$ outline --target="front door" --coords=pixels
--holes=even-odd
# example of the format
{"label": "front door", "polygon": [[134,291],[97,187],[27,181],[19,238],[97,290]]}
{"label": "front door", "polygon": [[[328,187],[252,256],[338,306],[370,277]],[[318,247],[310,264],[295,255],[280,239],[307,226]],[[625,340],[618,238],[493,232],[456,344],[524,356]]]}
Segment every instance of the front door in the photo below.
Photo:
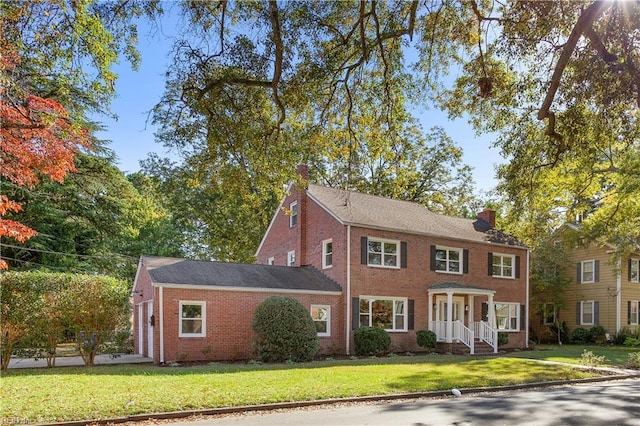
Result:
{"label": "front door", "polygon": [[154,356],[153,347],[153,321],[154,323],[153,314],[153,302],[152,300],[147,303],[147,343],[148,344],[147,351],[147,356],[151,358],[155,357]]}
{"label": "front door", "polygon": [[[435,315],[436,321],[443,321],[443,322],[447,320],[447,296],[436,296],[436,310]],[[464,323],[464,297],[453,297],[452,312],[452,320],[455,321],[459,320]]]}

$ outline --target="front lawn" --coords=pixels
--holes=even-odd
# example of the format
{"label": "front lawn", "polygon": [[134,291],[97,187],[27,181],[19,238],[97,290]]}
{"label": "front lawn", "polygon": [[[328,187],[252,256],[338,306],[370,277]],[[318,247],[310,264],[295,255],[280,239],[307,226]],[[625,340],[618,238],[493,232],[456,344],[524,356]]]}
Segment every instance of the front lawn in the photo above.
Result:
{"label": "front lawn", "polygon": [[333,360],[289,365],[285,364],[271,365],[212,364],[204,366],[182,367],[159,367],[148,365],[129,365],[68,368],[11,370],[2,376],[2,418],[23,422],[49,422],[71,420],[87,420],[135,414],[306,400],[441,390],[514,384],[593,377],[596,373],[576,370],[566,366],[541,364],[535,361],[508,356],[495,358],[479,358],[460,356],[426,355],[350,360]]}
{"label": "front lawn", "polygon": [[601,366],[610,367],[625,368],[627,363],[629,354],[635,352],[640,352],[640,348],[633,348],[622,346],[588,345],[569,344],[567,345],[536,345],[535,350],[511,353],[510,356],[533,359],[537,359],[575,364],[582,364],[582,355],[585,350],[592,352],[596,356],[606,356],[606,362]]}

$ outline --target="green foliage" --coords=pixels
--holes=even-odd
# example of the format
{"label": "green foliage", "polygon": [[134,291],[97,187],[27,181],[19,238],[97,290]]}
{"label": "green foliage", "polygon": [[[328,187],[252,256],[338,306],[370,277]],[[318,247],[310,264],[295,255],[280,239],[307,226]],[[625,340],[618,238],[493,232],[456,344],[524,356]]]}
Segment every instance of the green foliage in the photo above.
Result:
{"label": "green foliage", "polygon": [[594,343],[601,344],[607,342],[606,335],[607,332],[605,328],[599,325],[594,325],[589,331],[589,341]]}
{"label": "green foliage", "polygon": [[433,331],[429,330],[416,330],[417,343],[419,347],[425,348],[429,350],[435,349],[437,340],[437,336]]}
{"label": "green foliage", "polygon": [[354,333],[355,353],[359,356],[372,356],[381,355],[387,352],[391,345],[391,339],[387,331],[379,327],[358,327]]}
{"label": "green foliage", "polygon": [[295,362],[310,361],[319,350],[319,344],[315,324],[309,313],[299,301],[289,297],[271,296],[264,301],[257,307],[252,320],[252,328],[254,332],[254,341],[256,353],[263,362],[284,362],[289,360]]}
{"label": "green foliage", "polygon": [[590,341],[591,335],[589,330],[581,327],[577,327],[579,328],[574,329],[571,335],[571,339],[572,343],[587,343]]}
{"label": "green foliage", "polygon": [[640,369],[640,350],[639,352],[635,352],[631,353],[628,354],[628,360],[626,365],[628,369],[629,368],[636,369]]}
{"label": "green foliage", "polygon": [[628,327],[622,327],[618,332],[614,334],[613,339],[613,343],[616,345],[623,345],[627,338],[640,338],[640,331],[633,331]]}
{"label": "green foliage", "polygon": [[585,348],[581,356],[581,360],[582,364],[592,366],[599,366],[607,363],[607,359],[605,355],[599,356],[595,355],[592,351],[589,351]]}
{"label": "green foliage", "polygon": [[637,338],[627,337],[624,342],[624,346],[631,347],[639,347],[640,345],[640,339]]}
{"label": "green foliage", "polygon": [[117,330],[128,330],[130,313],[129,290],[126,283],[107,276],[35,272],[10,272],[1,274],[2,300],[2,365],[5,369],[13,349],[29,350],[35,356],[42,355],[47,357],[48,365],[53,366],[56,346],[63,338],[64,332],[70,332],[75,335],[81,354],[86,365],[92,365],[96,354],[111,345],[126,341],[126,338],[118,334]]}
{"label": "green foliage", "polygon": [[508,344],[509,338],[509,333],[505,332],[499,332],[498,335],[498,344],[500,345],[504,345]]}

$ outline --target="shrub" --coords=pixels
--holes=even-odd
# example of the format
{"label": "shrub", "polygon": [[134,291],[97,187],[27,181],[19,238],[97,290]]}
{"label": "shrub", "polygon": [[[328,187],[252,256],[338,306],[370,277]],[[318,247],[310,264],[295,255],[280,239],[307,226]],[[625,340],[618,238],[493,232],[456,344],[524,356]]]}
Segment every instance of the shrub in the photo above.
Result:
{"label": "shrub", "polygon": [[628,347],[635,347],[640,346],[640,339],[633,338],[631,337],[627,337],[624,342],[624,345]]}
{"label": "shrub", "polygon": [[267,362],[284,362],[289,360],[295,362],[308,361],[312,359],[319,349],[319,345],[315,323],[308,312],[300,302],[289,297],[277,296],[271,296],[261,303],[256,309],[252,322],[252,328],[254,332],[254,342],[256,353],[261,360]]}
{"label": "shrub", "polygon": [[391,339],[387,331],[378,327],[361,327],[355,330],[354,334],[355,352],[359,356],[384,354],[389,348],[391,344]]}
{"label": "shrub", "polygon": [[498,335],[498,342],[499,346],[505,345],[508,344],[509,336],[509,334],[505,332],[499,332]]}
{"label": "shrub", "polygon": [[573,331],[571,335],[571,341],[574,343],[585,343],[589,342],[590,338],[590,334],[589,330],[586,329],[581,327],[579,327],[574,330]]}
{"label": "shrub", "polygon": [[640,352],[634,352],[628,354],[627,367],[630,368],[636,369],[640,369]]}
{"label": "shrub", "polygon": [[631,331],[629,327],[623,327],[622,329],[613,335],[613,343],[616,345],[622,345],[625,343],[626,339],[630,337],[634,337],[634,333]]}
{"label": "shrub", "polygon": [[606,342],[607,341],[606,336],[606,329],[603,327],[599,325],[594,325],[589,331],[589,335],[590,341],[596,343],[601,344]]}
{"label": "shrub", "polygon": [[418,330],[416,333],[418,346],[426,349],[430,351],[436,347],[437,337],[433,331],[429,330]]}
{"label": "shrub", "polygon": [[592,351],[587,351],[585,348],[581,357],[583,365],[596,366],[601,365],[606,363],[607,359],[605,355],[599,356],[595,355]]}

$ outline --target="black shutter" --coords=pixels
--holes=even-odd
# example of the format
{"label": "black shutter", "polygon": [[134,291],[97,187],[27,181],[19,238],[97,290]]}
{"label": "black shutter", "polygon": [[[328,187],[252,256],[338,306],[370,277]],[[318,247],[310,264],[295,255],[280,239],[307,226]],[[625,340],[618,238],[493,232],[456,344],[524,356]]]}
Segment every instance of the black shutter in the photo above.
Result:
{"label": "black shutter", "polygon": [[594,263],[594,282],[599,282],[600,264],[599,260],[595,260]]}
{"label": "black shutter", "polygon": [[413,330],[414,328],[414,306],[415,304],[413,299],[409,299],[408,302],[408,307],[407,326],[408,330]]}
{"label": "black shutter", "polygon": [[484,301],[481,306],[481,321],[488,321],[488,303],[484,303]]}
{"label": "black shutter", "polygon": [[581,283],[581,262],[578,262],[576,265],[577,268],[576,281],[578,284]]}
{"label": "black shutter", "polygon": [[401,249],[400,258],[400,264],[401,268],[407,268],[407,242],[401,242],[401,246],[400,251]]}
{"label": "black shutter", "polygon": [[430,269],[431,271],[435,271],[436,269],[436,247],[435,245],[431,245],[430,248]]}
{"label": "black shutter", "polygon": [[488,271],[488,276],[493,276],[493,254],[492,252],[488,252],[488,266],[487,273]]}
{"label": "black shutter", "polygon": [[578,326],[581,325],[581,302],[577,302],[576,305],[576,323]]}
{"label": "black shutter", "polygon": [[631,274],[632,266],[632,260],[630,257],[628,260],[628,281],[631,281],[632,277],[632,272]]}
{"label": "black shutter", "polygon": [[595,300],[593,309],[594,313],[594,324],[597,325],[599,324],[599,302]]}
{"label": "black shutter", "polygon": [[364,265],[368,264],[368,239],[366,236],[362,236],[364,237],[361,237],[361,264],[365,264]]}
{"label": "black shutter", "polygon": [[520,256],[516,256],[515,259],[515,278],[520,278]]}
{"label": "black shutter", "polygon": [[628,301],[628,317],[627,315],[628,324],[631,324],[631,301]]}
{"label": "black shutter", "polygon": [[354,297],[353,299],[352,297],[352,330],[356,330],[359,326],[359,299],[358,297]]}
{"label": "black shutter", "polygon": [[468,272],[469,274],[469,250],[463,250],[463,273],[467,274]]}
{"label": "black shutter", "polygon": [[525,330],[525,325],[526,321],[525,320],[526,316],[526,312],[525,305],[520,305],[520,329],[521,331]]}

